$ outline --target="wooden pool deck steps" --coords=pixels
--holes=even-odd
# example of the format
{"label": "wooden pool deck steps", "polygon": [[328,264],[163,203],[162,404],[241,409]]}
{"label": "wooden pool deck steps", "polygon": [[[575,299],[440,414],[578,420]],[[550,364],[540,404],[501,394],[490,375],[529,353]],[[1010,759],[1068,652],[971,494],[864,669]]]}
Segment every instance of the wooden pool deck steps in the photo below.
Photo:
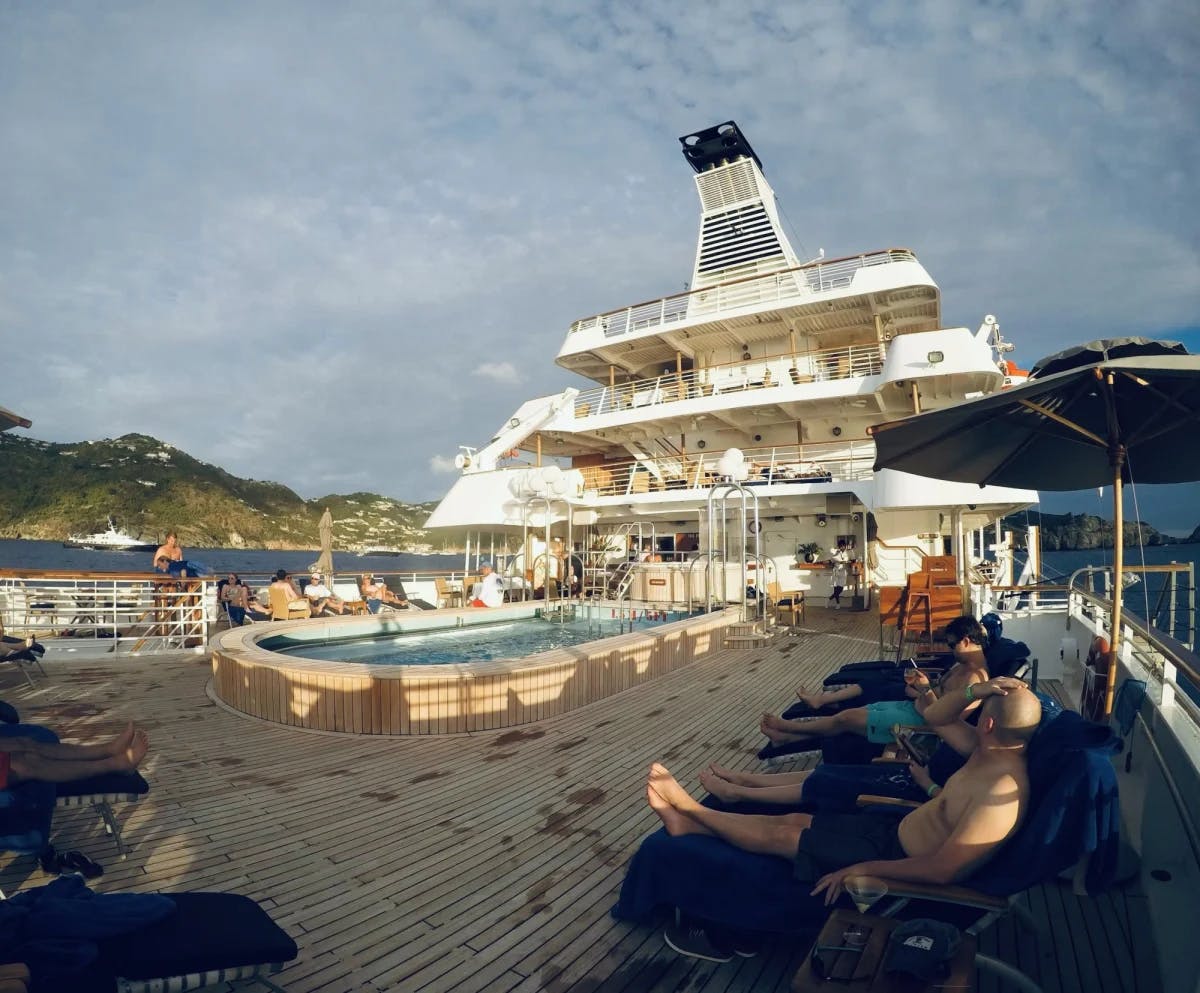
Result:
{"label": "wooden pool deck steps", "polygon": [[[728,650],[567,714],[508,729],[414,738],[381,738],[296,730],[250,719],[217,706],[204,692],[211,669],[198,657],[56,662],[32,689],[14,672],[0,675],[0,696],[20,708],[23,718],[83,741],[114,732],[129,718],[148,728],[153,745],[145,770],[152,791],[142,802],[116,809],[132,851],[122,863],[91,811],[58,811],[53,840],[59,848],[80,848],[107,866],[97,890],[216,889],[243,892],[261,901],[298,942],[301,957],[275,979],[289,993],[537,993],[768,993],[785,991],[806,950],[796,941],[770,940],[759,956],[719,965],[681,958],[663,944],[660,932],[615,921],[609,916],[629,855],[658,822],[644,801],[644,777],[649,762],[662,759],[696,793],[696,772],[708,761],[759,770],[757,715],[792,701],[797,684],[813,685],[839,664],[876,655],[877,626],[873,615],[813,609],[806,625],[757,649]],[[1121,888],[1097,900],[1079,900],[1063,885],[1041,886],[1027,901],[1047,936],[1031,937],[1006,924],[984,939],[984,949],[1020,964],[1051,992],[1155,990],[1153,974],[1138,973],[1149,953],[1138,894]],[[47,882],[32,858],[1,855],[0,886],[8,893]]]}

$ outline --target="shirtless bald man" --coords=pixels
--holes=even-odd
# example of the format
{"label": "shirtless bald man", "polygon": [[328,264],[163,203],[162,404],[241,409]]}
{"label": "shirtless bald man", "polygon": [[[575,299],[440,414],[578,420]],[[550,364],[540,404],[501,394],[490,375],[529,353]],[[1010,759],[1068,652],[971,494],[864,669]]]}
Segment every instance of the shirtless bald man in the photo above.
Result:
{"label": "shirtless bald man", "polygon": [[671,835],[708,834],[746,851],[792,860],[797,878],[815,880],[814,895],[824,893],[827,905],[836,899],[848,875],[868,875],[930,883],[949,883],[963,879],[985,863],[1018,828],[1026,813],[1029,791],[1025,760],[1026,748],[1040,722],[1041,705],[1029,688],[996,681],[979,687],[983,703],[977,726],[955,725],[957,732],[975,734],[976,747],[961,770],[951,776],[940,793],[899,821],[866,814],[840,815],[821,814],[745,815],[714,810],[699,805],[659,763],[651,767],[647,785],[648,802]]}

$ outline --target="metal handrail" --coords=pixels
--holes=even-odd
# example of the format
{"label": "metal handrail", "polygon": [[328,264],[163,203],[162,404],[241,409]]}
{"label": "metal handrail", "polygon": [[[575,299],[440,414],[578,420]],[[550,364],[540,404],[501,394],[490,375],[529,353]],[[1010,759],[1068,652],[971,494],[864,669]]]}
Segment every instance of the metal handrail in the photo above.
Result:
{"label": "metal handrail", "polygon": [[573,401],[575,419],[605,415],[624,410],[637,410],[697,398],[765,389],[790,388],[814,382],[829,382],[881,374],[883,365],[880,347],[876,343],[793,353],[789,352],[680,371],[666,370],[659,376],[580,391]]}
{"label": "metal handrail", "polygon": [[889,249],[833,260],[821,260],[763,274],[756,274],[621,308],[578,320],[571,324],[569,334],[598,328],[608,338],[638,331],[680,323],[696,315],[710,316],[745,307],[748,303],[773,302],[807,298],[814,294],[850,285],[858,271],[868,267],[901,262],[917,262],[915,254],[906,249]]}
{"label": "metal handrail", "polygon": [[[753,474],[746,482],[752,487],[760,485],[806,483],[827,483],[866,479],[872,475],[875,456],[874,442],[870,439],[744,449],[744,454]],[[717,474],[721,453],[623,459],[581,469],[584,491],[594,491],[597,496],[627,496],[673,489],[708,489]]]}

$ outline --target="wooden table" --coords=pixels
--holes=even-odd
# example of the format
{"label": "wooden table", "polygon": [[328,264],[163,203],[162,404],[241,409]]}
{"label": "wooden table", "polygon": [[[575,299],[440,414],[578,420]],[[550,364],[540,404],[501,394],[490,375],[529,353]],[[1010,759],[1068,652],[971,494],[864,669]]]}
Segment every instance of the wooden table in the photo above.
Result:
{"label": "wooden table", "polygon": [[794,976],[790,987],[794,993],[925,993],[936,991],[960,991],[970,993],[974,990],[974,964],[977,942],[973,935],[963,934],[948,976],[926,984],[914,978],[903,976],[891,976],[881,970],[890,934],[902,921],[890,918],[859,914],[852,909],[840,908],[831,913],[816,941],[816,945],[841,947],[847,944],[843,936],[848,926],[857,925],[868,929],[867,941],[861,952],[824,952],[823,956],[831,979],[821,980],[813,971],[811,954]]}

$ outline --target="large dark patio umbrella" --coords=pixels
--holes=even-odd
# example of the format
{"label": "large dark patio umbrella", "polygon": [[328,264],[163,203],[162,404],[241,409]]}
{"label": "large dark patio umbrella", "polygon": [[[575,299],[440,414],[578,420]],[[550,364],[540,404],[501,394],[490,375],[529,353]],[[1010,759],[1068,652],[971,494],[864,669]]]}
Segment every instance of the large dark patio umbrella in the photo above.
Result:
{"label": "large dark patio umbrella", "polygon": [[[1200,481],[1200,356],[1192,356],[1178,343],[1126,338],[1095,342],[1048,357],[1035,366],[1028,381],[1014,389],[871,428],[877,447],[875,469],[891,468],[933,478],[1035,489],[1070,491],[1112,484],[1114,495],[1114,585],[1111,648],[1114,659],[1118,646],[1122,610],[1123,556],[1122,483],[1133,478],[1149,483]],[[1105,713],[1112,711],[1113,680],[1106,690]]]}

